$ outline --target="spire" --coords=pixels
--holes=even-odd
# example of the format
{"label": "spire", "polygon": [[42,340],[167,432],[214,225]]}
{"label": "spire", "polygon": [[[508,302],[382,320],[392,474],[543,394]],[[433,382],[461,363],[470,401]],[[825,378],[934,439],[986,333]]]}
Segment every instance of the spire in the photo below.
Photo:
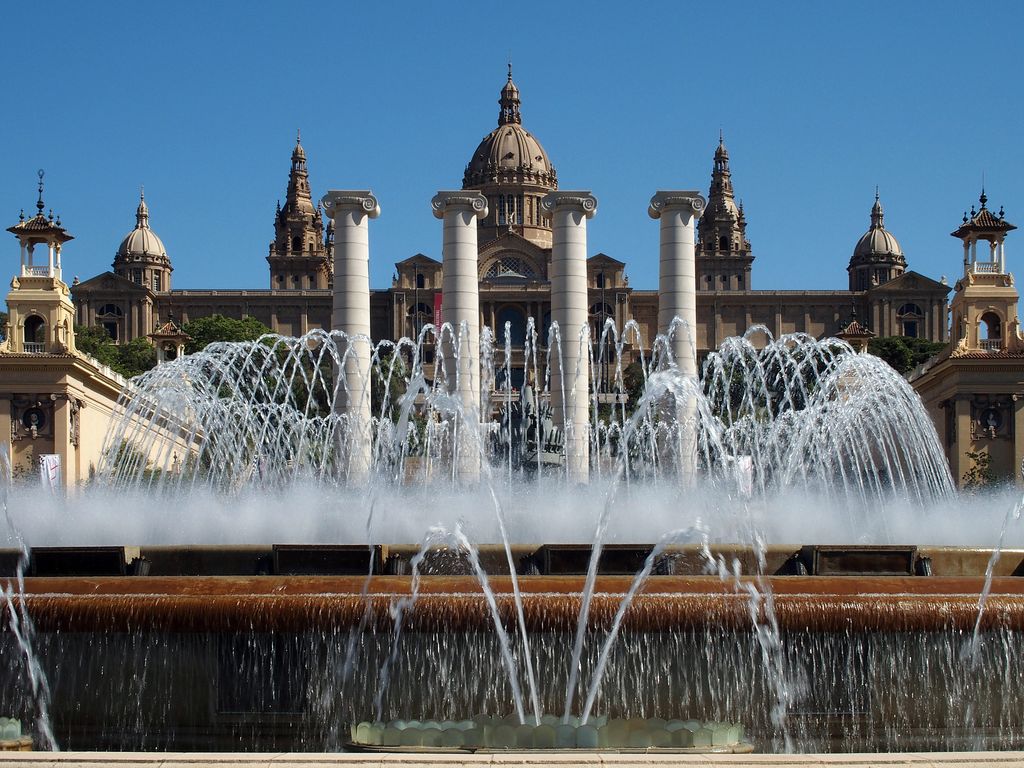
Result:
{"label": "spire", "polygon": [[724,171],[728,174],[728,165],[729,157],[728,152],[724,144],[724,134],[721,128],[719,143],[714,155],[714,167],[715,171]]}
{"label": "spire", "polygon": [[986,195],[984,186],[983,184],[981,191],[979,199],[980,205],[981,210],[985,210],[988,199]]}
{"label": "spire", "polygon": [[144,186],[140,186],[140,199],[136,214],[137,218],[137,229],[149,229],[149,218],[148,207],[144,198]]}
{"label": "spire", "polygon": [[299,208],[305,211],[313,212],[313,208],[308,181],[308,173],[305,152],[301,144],[301,134],[297,131],[296,144],[291,156],[291,167],[284,209],[291,213]]}
{"label": "spire", "polygon": [[293,170],[305,170],[306,155],[304,149],[301,144],[301,130],[297,128],[296,144],[292,154],[292,166]]}
{"label": "spire", "polygon": [[498,124],[503,125],[512,123],[517,124],[521,124],[520,106],[520,99],[519,90],[512,80],[512,71],[511,62],[508,63],[508,76],[507,81],[501,91],[499,102],[501,107]]}
{"label": "spire", "polygon": [[871,210],[871,229],[884,229],[884,212],[880,200],[878,187],[876,184],[876,189],[874,203]]}
{"label": "spire", "polygon": [[36,206],[39,215],[41,216],[45,207],[43,200],[43,190],[44,186],[43,181],[45,174],[44,169],[38,169],[38,198]]}

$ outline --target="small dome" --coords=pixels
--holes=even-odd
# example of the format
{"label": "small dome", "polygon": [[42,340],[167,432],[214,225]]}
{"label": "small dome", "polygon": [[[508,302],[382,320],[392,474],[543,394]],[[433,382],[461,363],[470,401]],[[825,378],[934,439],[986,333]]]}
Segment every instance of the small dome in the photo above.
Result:
{"label": "small dome", "polygon": [[884,226],[884,216],[881,204],[877,196],[871,212],[871,227],[858,241],[854,250],[851,262],[871,261],[883,257],[893,258],[900,261],[905,257],[897,240]]}
{"label": "small dome", "polygon": [[166,259],[167,255],[163,242],[149,227],[149,216],[148,207],[144,199],[144,195],[140,195],[140,200],[137,210],[137,226],[122,241],[117,252],[117,259],[140,255],[154,256]]}
{"label": "small dome", "polygon": [[292,156],[293,162],[302,161],[306,161],[306,155],[304,149],[301,144],[301,131],[297,131],[296,145],[293,151]]}

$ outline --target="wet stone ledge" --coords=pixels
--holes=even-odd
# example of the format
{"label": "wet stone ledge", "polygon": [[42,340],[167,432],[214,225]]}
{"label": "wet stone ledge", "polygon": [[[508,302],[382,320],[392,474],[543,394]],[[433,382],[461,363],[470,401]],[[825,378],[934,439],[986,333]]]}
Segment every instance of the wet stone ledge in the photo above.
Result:
{"label": "wet stone ledge", "polygon": [[123,766],[127,768],[296,768],[334,766],[349,768],[427,768],[432,765],[441,768],[527,768],[553,766],[560,768],[599,766],[611,768],[682,765],[695,768],[719,768],[747,766],[814,768],[821,766],[841,766],[845,768],[940,768],[945,765],[966,768],[1024,768],[1024,752],[939,752],[935,753],[754,755],[585,752],[556,752],[453,754],[318,754],[284,753],[245,754],[235,753],[115,753],[93,752],[37,753],[0,753],[0,768],[99,768],[103,766]]}

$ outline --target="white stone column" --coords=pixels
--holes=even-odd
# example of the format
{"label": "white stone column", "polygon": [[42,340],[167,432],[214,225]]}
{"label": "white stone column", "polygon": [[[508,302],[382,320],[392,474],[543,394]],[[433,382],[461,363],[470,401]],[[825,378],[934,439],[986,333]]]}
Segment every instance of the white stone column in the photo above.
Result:
{"label": "white stone column", "polygon": [[372,422],[370,384],[371,343],[370,335],[369,258],[368,220],[380,214],[379,203],[370,191],[329,191],[321,200],[324,209],[334,224],[334,276],[332,330],[344,332],[345,336],[338,340],[338,350],[342,357],[341,373],[345,382],[338,388],[335,404],[335,410],[346,418],[346,429],[338,435],[340,466],[345,468],[350,483],[363,483],[368,480],[372,456]]}
{"label": "white stone column", "polygon": [[580,328],[585,328],[589,340],[586,221],[596,213],[597,199],[588,191],[551,192],[542,199],[542,207],[551,215],[553,236],[550,273],[551,289],[551,320],[558,325],[561,341],[561,359],[552,353],[551,368],[551,400],[555,425],[564,425],[567,480],[582,484],[589,480],[590,374],[588,349],[580,344]]}
{"label": "white stone column", "polygon": [[458,436],[456,443],[455,471],[459,482],[470,483],[479,479],[481,462],[480,407],[480,317],[477,220],[485,218],[488,212],[486,196],[473,190],[438,191],[431,202],[434,216],[443,220],[442,260],[443,264],[442,299],[442,323],[450,323],[456,338],[445,336],[442,340],[446,380],[450,392],[458,395],[462,408],[462,414],[456,425]]}
{"label": "white stone column", "polygon": [[[650,199],[649,216],[660,221],[659,306],[658,332],[669,334],[672,355],[681,377],[696,384],[698,377],[696,353],[696,280],[694,223],[705,208],[705,199],[697,191],[659,191]],[[697,402],[692,398],[675,401],[678,470],[684,482],[693,481],[696,465],[696,432],[694,422]],[[677,317],[683,324],[672,327]],[[667,416],[672,419],[671,408]]]}
{"label": "white stone column", "polygon": [[648,213],[652,218],[660,220],[660,250],[658,331],[667,334],[675,318],[682,320],[686,327],[676,329],[672,337],[671,349],[675,362],[684,376],[697,376],[696,349],[696,281],[694,224],[706,205],[704,199],[697,191],[659,191],[652,197]]}

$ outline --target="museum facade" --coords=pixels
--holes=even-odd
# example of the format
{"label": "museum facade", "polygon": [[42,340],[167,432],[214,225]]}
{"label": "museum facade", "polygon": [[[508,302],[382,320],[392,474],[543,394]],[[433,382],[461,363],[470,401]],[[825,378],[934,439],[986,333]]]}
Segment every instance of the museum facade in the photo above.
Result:
{"label": "museum facade", "polygon": [[[848,266],[849,284],[845,289],[810,291],[756,290],[753,286],[753,253],[744,210],[736,201],[728,152],[721,137],[714,154],[706,208],[697,226],[697,348],[702,354],[754,325],[763,325],[775,336],[799,331],[818,337],[835,334],[847,325],[853,313],[878,336],[900,335],[947,342],[947,285],[911,270],[897,240],[885,226],[882,206],[877,194],[870,212],[870,226],[854,247]],[[311,191],[305,150],[298,139],[293,151],[284,205],[278,204],[267,258],[269,286],[261,290],[231,290],[172,287],[172,262],[164,244],[150,226],[147,202],[140,198],[135,227],[119,245],[111,270],[71,286],[79,325],[104,327],[118,343],[150,335],[171,317],[181,323],[205,316],[254,317],[282,335],[299,335],[315,328],[331,328],[333,273],[333,233]],[[515,347],[521,346],[529,316],[546,329],[550,315],[551,220],[539,203],[543,196],[558,189],[557,171],[539,140],[522,125],[520,93],[510,73],[500,93],[498,125],[474,149],[463,175],[462,189],[480,191],[488,200],[488,214],[478,224],[481,325],[490,327],[501,339],[507,324]],[[413,336],[439,315],[443,269],[440,261],[418,252],[396,263],[392,285],[371,292],[371,333],[375,341]],[[589,315],[595,332],[611,317],[620,329],[630,320],[637,322],[645,348],[657,333],[658,292],[631,286],[625,260],[600,252],[588,259]]]}

